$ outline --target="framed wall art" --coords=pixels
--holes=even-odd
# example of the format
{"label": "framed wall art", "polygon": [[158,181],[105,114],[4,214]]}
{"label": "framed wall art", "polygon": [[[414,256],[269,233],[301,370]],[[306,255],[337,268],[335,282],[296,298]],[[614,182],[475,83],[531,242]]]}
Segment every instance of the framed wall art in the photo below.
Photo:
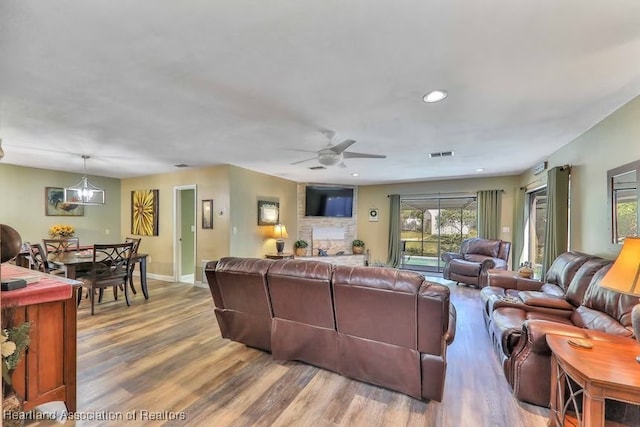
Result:
{"label": "framed wall art", "polygon": [[213,229],[213,199],[207,200],[202,200],[202,229]]}
{"label": "framed wall art", "polygon": [[279,203],[274,201],[266,201],[258,200],[258,225],[276,225],[279,221]]}
{"label": "framed wall art", "polygon": [[158,236],[158,202],[159,190],[135,190],[131,192],[131,233],[135,235],[150,236]]}
{"label": "framed wall art", "polygon": [[68,203],[64,203],[64,189],[61,187],[45,187],[45,212],[46,216],[84,216],[84,205]]}

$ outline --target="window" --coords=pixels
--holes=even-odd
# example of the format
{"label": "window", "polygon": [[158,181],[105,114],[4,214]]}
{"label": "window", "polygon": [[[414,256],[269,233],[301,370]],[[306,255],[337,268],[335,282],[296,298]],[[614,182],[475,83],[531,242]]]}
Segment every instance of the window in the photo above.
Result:
{"label": "window", "polygon": [[611,238],[613,243],[621,244],[626,236],[638,236],[638,174],[640,167],[640,161],[622,166],[611,170],[607,172],[608,188],[608,195],[611,221]]}

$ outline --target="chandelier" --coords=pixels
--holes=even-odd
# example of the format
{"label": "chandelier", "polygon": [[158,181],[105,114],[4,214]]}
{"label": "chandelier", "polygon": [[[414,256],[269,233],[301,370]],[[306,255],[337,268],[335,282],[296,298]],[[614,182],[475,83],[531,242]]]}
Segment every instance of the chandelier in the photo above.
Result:
{"label": "chandelier", "polygon": [[105,204],[105,191],[102,189],[94,185],[88,180],[86,172],[86,161],[91,157],[87,155],[82,155],[84,166],[84,173],[79,183],[73,186],[67,187],[64,188],[64,203],[87,205],[101,205]]}

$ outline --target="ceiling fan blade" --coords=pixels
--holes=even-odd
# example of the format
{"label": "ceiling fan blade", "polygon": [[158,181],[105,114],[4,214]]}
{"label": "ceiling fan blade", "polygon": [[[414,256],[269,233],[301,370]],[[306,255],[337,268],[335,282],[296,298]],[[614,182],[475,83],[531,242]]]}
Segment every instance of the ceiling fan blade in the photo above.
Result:
{"label": "ceiling fan blade", "polygon": [[313,158],[303,160],[290,163],[291,165],[295,165],[310,161],[315,160],[317,160],[317,157],[313,157]]}
{"label": "ceiling fan blade", "polygon": [[341,143],[330,148],[330,150],[337,154],[341,154],[342,153],[349,147],[355,143],[356,141],[351,139],[347,139],[342,142]]}
{"label": "ceiling fan blade", "polygon": [[347,152],[343,152],[343,158],[378,158],[382,159],[386,158],[386,155],[367,154],[365,153]]}

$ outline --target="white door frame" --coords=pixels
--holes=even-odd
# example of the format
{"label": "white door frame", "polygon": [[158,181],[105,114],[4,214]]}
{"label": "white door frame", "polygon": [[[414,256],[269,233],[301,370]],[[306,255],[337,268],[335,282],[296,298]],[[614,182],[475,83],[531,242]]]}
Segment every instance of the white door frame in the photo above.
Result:
{"label": "white door frame", "polygon": [[[182,275],[182,254],[180,250],[180,228],[181,224],[180,201],[181,200],[180,191],[185,190],[194,190],[194,216],[193,223],[197,230],[197,186],[193,184],[191,185],[186,185],[174,186],[173,199],[173,243],[174,253],[173,262],[174,266],[173,271],[174,281],[179,282]],[[197,231],[194,235],[194,248],[193,246],[194,259],[197,259],[196,255],[197,239]]]}

